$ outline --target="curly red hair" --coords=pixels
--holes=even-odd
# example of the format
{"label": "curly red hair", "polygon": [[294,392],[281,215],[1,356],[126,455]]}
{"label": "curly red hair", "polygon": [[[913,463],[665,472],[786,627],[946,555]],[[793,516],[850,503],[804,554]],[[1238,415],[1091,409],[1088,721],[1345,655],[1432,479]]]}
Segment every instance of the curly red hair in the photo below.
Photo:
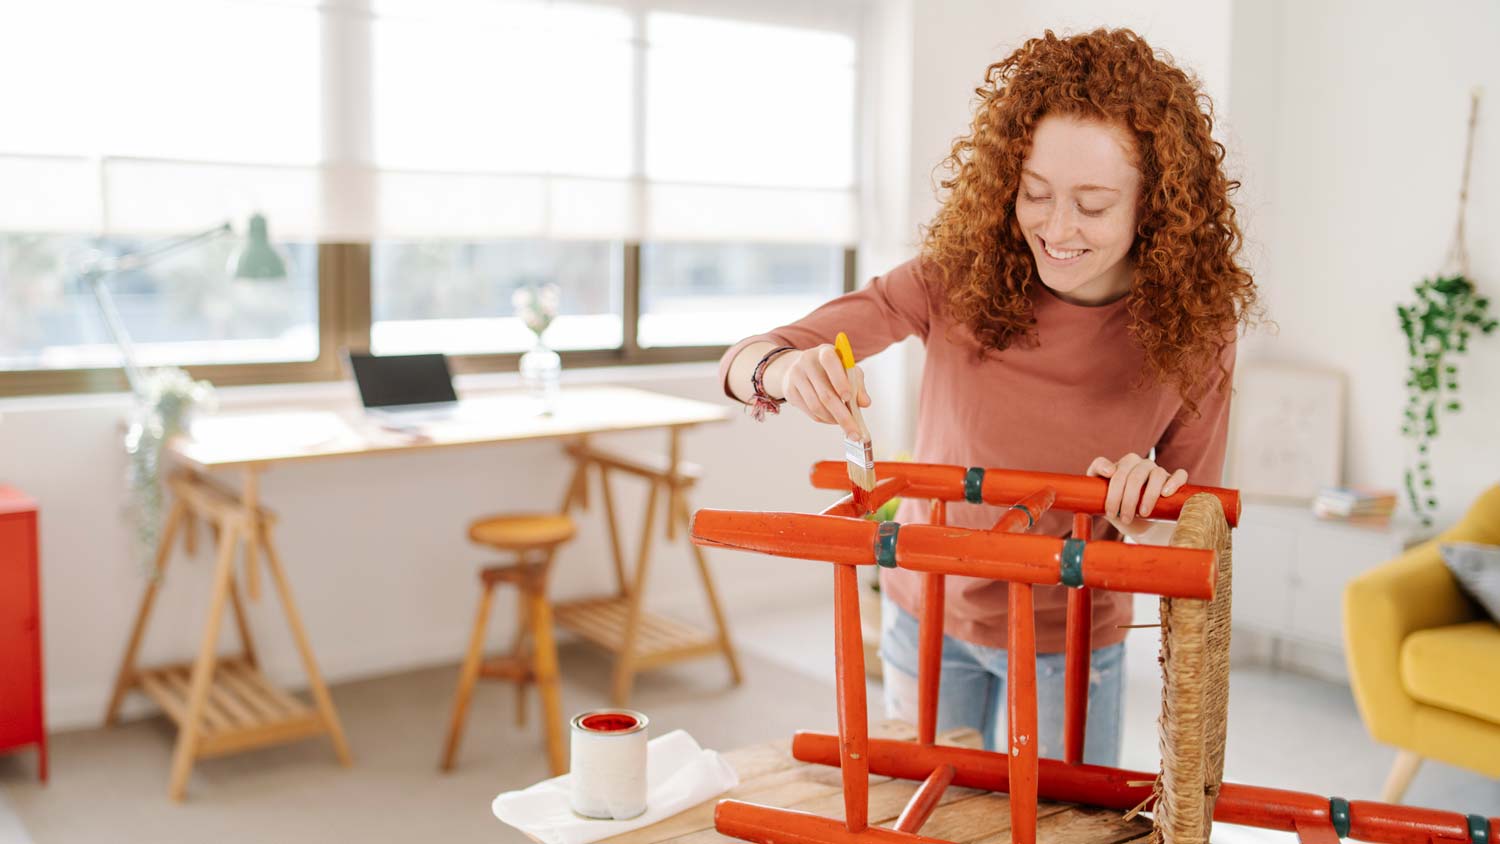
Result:
{"label": "curly red hair", "polygon": [[1136,237],[1129,254],[1135,268],[1127,302],[1132,335],[1145,351],[1146,377],[1177,387],[1189,412],[1195,414],[1210,377],[1238,327],[1259,311],[1253,278],[1236,260],[1243,240],[1230,195],[1240,184],[1223,174],[1224,147],[1212,137],[1213,107],[1198,82],[1128,29],[1099,29],[1062,39],[1049,30],[987,69],[970,134],[956,140],[942,165],[952,174],[940,184],[946,193],[941,209],[925,231],[922,252],[941,280],[954,321],[967,325],[980,343],[979,357],[1036,340],[1031,295],[1041,279],[1014,210],[1022,165],[1030,151],[1035,127],[1044,116],[1055,114],[1096,120],[1120,127],[1134,140],[1135,163],[1142,176]]}

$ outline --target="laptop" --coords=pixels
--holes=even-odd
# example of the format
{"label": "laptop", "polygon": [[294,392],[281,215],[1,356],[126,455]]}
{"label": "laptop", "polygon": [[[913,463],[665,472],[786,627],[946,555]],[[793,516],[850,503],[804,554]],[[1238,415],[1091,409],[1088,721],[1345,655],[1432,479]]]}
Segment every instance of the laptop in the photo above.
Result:
{"label": "laptop", "polygon": [[360,352],[347,352],[347,359],[367,414],[394,425],[413,425],[452,420],[461,408],[444,354],[376,355]]}

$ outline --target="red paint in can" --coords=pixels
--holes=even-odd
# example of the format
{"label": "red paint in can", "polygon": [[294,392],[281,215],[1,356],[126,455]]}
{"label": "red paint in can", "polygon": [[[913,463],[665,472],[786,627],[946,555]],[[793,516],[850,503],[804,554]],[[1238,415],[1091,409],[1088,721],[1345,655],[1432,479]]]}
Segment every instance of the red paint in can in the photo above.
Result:
{"label": "red paint in can", "polygon": [[631,730],[637,727],[640,722],[632,716],[621,713],[600,713],[585,717],[580,721],[580,725],[583,729],[594,732],[614,732]]}

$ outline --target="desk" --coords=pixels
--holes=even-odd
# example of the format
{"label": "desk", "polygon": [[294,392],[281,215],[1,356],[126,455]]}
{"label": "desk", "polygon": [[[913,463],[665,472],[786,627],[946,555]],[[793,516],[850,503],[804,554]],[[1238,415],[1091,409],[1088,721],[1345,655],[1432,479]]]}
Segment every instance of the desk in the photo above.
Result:
{"label": "desk", "polygon": [[[617,577],[617,594],[557,607],[558,622],[617,652],[615,698],[626,697],[634,671],[663,662],[723,653],[735,683],[741,677],[701,548],[692,547],[718,629],[707,636],[643,612],[641,603],[659,498],[666,498],[666,538],[687,533],[689,508],[685,497],[698,472],[679,458],[682,430],[729,418],[725,407],[628,388],[584,387],[563,390],[554,416],[539,416],[534,401],[519,392],[468,399],[454,419],[403,432],[373,424],[357,412],[268,412],[210,417],[193,424],[192,436],[170,444],[170,456],[181,466],[168,480],[172,501],[154,558],[155,576],[148,582],[122,661],[104,723],[116,723],[123,696],[136,687],[158,702],[179,728],[168,791],[173,800],[183,799],[194,759],[327,734],[342,765],[351,764],[348,746],[295,605],[271,531],[277,518],[260,501],[259,475],[279,464],[564,438],[574,471],[562,504],[563,511],[588,506],[590,471],[599,472]],[[195,661],[147,669],[136,667],[136,658],[161,578],[180,534],[188,553],[193,553],[198,519],[212,526],[216,550],[208,617]],[[260,562],[270,574],[308,678],[312,706],[272,685],[261,673],[242,604],[234,565],[242,547],[244,589],[252,600],[260,595]],[[633,574],[628,574],[619,542],[609,472],[639,474],[649,481],[644,531]],[[590,434],[663,428],[668,432],[666,457],[658,462],[615,455],[588,444]],[[220,658],[216,645],[226,604],[231,608],[242,649],[238,656]],[[222,488],[207,476],[215,471],[239,471],[239,492]]]}
{"label": "desk", "polygon": [[[719,799],[736,799],[842,819],[844,809],[839,768],[798,762],[791,756],[789,738],[725,752],[723,756],[740,776],[741,783],[729,792],[650,826],[604,840],[601,844],[656,844],[670,840],[678,844],[744,844],[714,831],[713,810]],[[1003,794],[951,785],[920,831],[920,835],[958,844],[1009,844],[1009,798]],[[1120,844],[1147,840],[1153,831],[1150,819],[1140,816],[1128,821],[1116,810],[1043,802],[1038,805],[1037,841],[1073,844]],[[871,775],[869,795],[869,825],[891,828],[920,783]],[[915,727],[898,720],[870,725],[870,736],[908,740],[915,739]],[[969,728],[939,735],[937,743],[980,748],[980,735]]]}

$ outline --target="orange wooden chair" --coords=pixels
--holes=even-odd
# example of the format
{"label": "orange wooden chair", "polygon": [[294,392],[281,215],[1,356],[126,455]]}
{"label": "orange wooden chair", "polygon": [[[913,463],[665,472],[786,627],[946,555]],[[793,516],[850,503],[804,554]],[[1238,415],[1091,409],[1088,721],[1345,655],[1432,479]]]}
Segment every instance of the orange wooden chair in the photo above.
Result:
{"label": "orange wooden chair", "polygon": [[[1336,844],[1342,837],[1391,844],[1491,844],[1500,825],[1498,819],[1222,782],[1228,689],[1231,528],[1238,522],[1239,496],[1232,490],[1188,486],[1159,501],[1151,517],[1177,521],[1169,547],[1089,541],[1090,517],[1102,513],[1109,481],[1092,477],[927,464],[876,463],[877,483],[868,506],[875,509],[896,495],[933,501],[930,525],[859,519],[850,495],[818,514],[698,511],[692,536],[698,544],[834,563],[838,734],[797,733],[791,746],[795,759],[840,767],[845,812],[842,820],[729,799],[717,804],[714,822],[719,833],[763,844],[948,844],[918,833],[949,785],[1007,792],[1011,844],[1036,844],[1039,798],[1152,814],[1155,842],[1206,844],[1214,820],[1293,832],[1306,844]],[[1092,588],[1162,595],[1162,770],[1149,773],[1082,764]],[[945,577],[951,574],[1009,582],[1008,752],[996,752],[936,745],[935,736]],[[856,565],[877,565],[924,573],[919,640],[919,721],[915,743],[868,738]],[[1064,759],[1038,759],[1033,585],[1060,584],[1072,587],[1067,614]],[[874,774],[922,782],[892,829],[869,825],[869,775]],[[946,504],[955,500],[1007,507],[997,524],[988,531],[946,527]],[[1075,513],[1072,538],[1021,535],[1050,507]],[[843,461],[817,463],[812,482],[821,489],[849,488]]]}

